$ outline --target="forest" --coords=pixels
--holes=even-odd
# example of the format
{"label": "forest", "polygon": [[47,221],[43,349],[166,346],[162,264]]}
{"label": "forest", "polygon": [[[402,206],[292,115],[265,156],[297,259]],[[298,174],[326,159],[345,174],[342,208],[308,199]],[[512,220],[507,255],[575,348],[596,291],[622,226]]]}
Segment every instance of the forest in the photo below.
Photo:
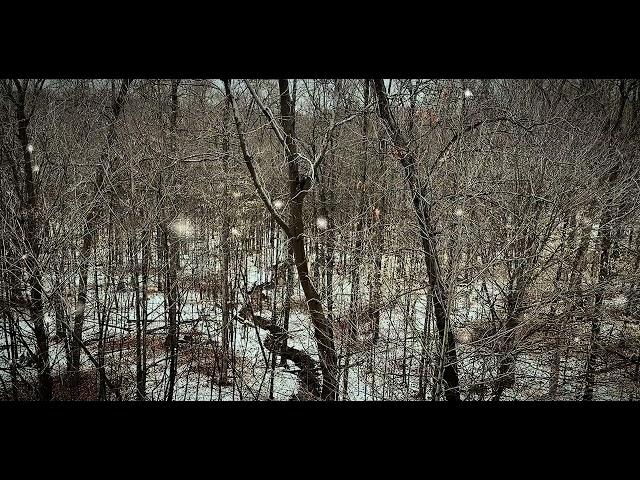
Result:
{"label": "forest", "polygon": [[640,79],[1,79],[0,94],[0,400],[11,401],[625,401],[640,399]]}

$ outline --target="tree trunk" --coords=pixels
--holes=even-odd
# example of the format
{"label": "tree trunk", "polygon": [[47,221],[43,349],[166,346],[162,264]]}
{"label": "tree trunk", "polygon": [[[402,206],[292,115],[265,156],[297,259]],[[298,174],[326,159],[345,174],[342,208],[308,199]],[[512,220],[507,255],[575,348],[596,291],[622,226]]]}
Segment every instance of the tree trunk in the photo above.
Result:
{"label": "tree trunk", "polygon": [[[309,265],[304,243],[303,202],[306,194],[311,188],[311,177],[299,173],[297,149],[295,139],[295,117],[294,108],[287,79],[279,79],[281,122],[284,132],[283,145],[287,156],[290,212],[291,225],[286,225],[278,214],[278,223],[282,227],[291,243],[299,279],[306,299],[314,329],[314,334],[318,350],[323,378],[321,397],[324,400],[336,400],[338,388],[337,381],[337,363],[332,326],[328,321],[323,311],[319,294],[309,275]],[[240,139],[240,146],[248,169],[263,201],[273,215],[277,215],[273,206],[268,198],[262,185],[256,174],[253,159],[247,152],[245,136],[237,107],[231,93],[229,80],[224,80],[226,95],[231,98],[236,126]],[[274,130],[280,135],[274,122],[270,116]]]}
{"label": "tree trunk", "polygon": [[[551,330],[555,336],[552,357],[551,372],[549,390],[549,398],[553,400],[557,397],[557,392],[559,384],[561,353],[561,348],[564,337],[564,318],[556,316],[556,312],[557,302],[554,302],[550,308],[549,318],[552,323]],[[569,279],[565,268],[564,255],[565,250],[572,251],[575,244],[577,229],[575,212],[570,218],[565,220],[563,229],[566,233],[562,240],[558,253],[560,258],[555,278],[555,288],[560,290],[562,286]]]}
{"label": "tree trunk", "polygon": [[25,179],[26,211],[26,218],[25,239],[29,249],[29,254],[25,260],[29,274],[30,301],[29,306],[30,315],[36,339],[36,365],[38,369],[38,393],[40,400],[47,401],[52,400],[52,381],[48,338],[44,321],[44,310],[42,276],[39,260],[40,250],[40,229],[38,211],[38,196],[36,179],[34,178],[30,144],[27,130],[30,120],[25,111],[28,82],[26,80],[18,92],[18,100],[16,106],[18,137],[22,150]]}
{"label": "tree trunk", "polygon": [[[179,267],[179,261],[180,247],[178,235],[167,223],[163,226],[164,234],[164,254],[168,262],[165,290],[168,308],[168,327],[167,344],[169,352],[169,371],[168,388],[165,399],[169,402],[173,400],[175,384],[177,373],[178,339],[177,306],[179,293],[177,279],[177,274]],[[170,151],[174,157],[177,150],[177,120],[178,98],[177,92],[179,80],[171,80],[170,143]]]}
{"label": "tree trunk", "polygon": [[337,400],[337,359],[334,342],[332,325],[328,321],[323,311],[318,292],[310,278],[308,269],[309,265],[305,250],[304,239],[303,203],[306,192],[311,188],[311,178],[300,176],[297,163],[298,159],[294,127],[294,108],[289,91],[288,80],[279,79],[281,113],[286,142],[289,178],[289,189],[290,211],[292,222],[289,240],[292,242],[295,262],[299,279],[308,304],[321,363],[323,378],[321,398],[325,400]]}
{"label": "tree trunk", "polygon": [[[583,401],[589,401],[593,400],[595,380],[595,370],[599,354],[600,342],[601,321],[604,317],[604,310],[603,306],[604,292],[607,283],[611,275],[611,258],[610,258],[612,238],[613,207],[606,206],[601,219],[598,235],[600,238],[600,248],[598,282],[596,289],[594,309],[591,323],[591,327],[585,377],[585,389],[583,395]],[[609,179],[609,185],[613,186],[617,175],[618,166],[616,166],[612,172]]]}
{"label": "tree trunk", "polygon": [[107,142],[105,151],[101,157],[101,163],[98,167],[96,173],[95,203],[88,212],[83,231],[83,243],[81,251],[81,258],[79,286],[76,308],[74,315],[73,335],[71,348],[72,354],[72,383],[77,384],[79,380],[80,354],[84,323],[84,316],[87,298],[88,270],[91,250],[95,240],[94,236],[97,228],[96,224],[101,208],[101,204],[98,198],[101,194],[105,175],[104,166],[109,160],[110,152],[116,136],[116,123],[120,115],[131,80],[126,78],[122,83],[117,97],[112,104],[112,116],[108,126]]}
{"label": "tree trunk", "polygon": [[[295,273],[292,244],[289,240],[287,243],[287,253],[285,269],[285,291],[283,303],[283,329],[288,335],[291,304],[291,299],[293,294]],[[286,351],[288,346],[287,343],[288,341],[287,334],[282,341],[282,347],[283,351]],[[283,366],[287,365],[287,359],[282,355],[280,365]]]}
{"label": "tree trunk", "polygon": [[[229,208],[223,208],[222,233],[221,237],[223,253],[222,278],[222,329],[221,333],[222,339],[221,346],[222,348],[221,357],[222,355],[219,379],[220,384],[228,384],[228,366],[230,354],[230,347],[232,340],[232,334],[230,318],[231,299],[230,296],[230,276],[229,269],[231,253],[230,216]],[[223,123],[224,133],[222,145],[223,155],[223,165],[225,178],[229,177],[229,143],[230,133],[229,128],[230,112],[231,106],[228,97],[225,103]],[[224,182],[224,197],[228,199],[230,195],[228,182]]]}
{"label": "tree trunk", "polygon": [[608,154],[608,159],[612,165],[606,180],[606,186],[608,190],[607,198],[600,221],[598,232],[600,239],[600,250],[598,280],[595,296],[594,314],[592,318],[591,329],[585,379],[585,388],[582,401],[592,401],[594,392],[596,363],[599,355],[601,322],[604,316],[604,309],[603,304],[605,288],[610,279],[612,267],[611,248],[617,220],[619,222],[618,205],[613,204],[613,193],[622,165],[622,158],[619,158],[619,151],[614,142],[614,135],[619,131],[628,93],[625,93],[625,80],[620,80],[620,90],[621,94],[617,118],[609,133]]}
{"label": "tree trunk", "polygon": [[[82,341],[83,336],[84,316],[87,298],[88,282],[88,275],[91,247],[94,241],[94,225],[97,214],[97,207],[90,212],[85,224],[83,236],[83,242],[80,254],[81,259],[80,268],[79,286],[76,307],[74,314],[73,335],[71,350],[72,363],[71,378],[72,384],[77,385],[79,381],[80,361],[81,348],[79,342]],[[104,175],[102,167],[98,168],[96,183],[96,195],[102,187]]]}
{"label": "tree trunk", "polygon": [[505,331],[502,335],[500,351],[500,360],[498,370],[498,374],[495,383],[492,401],[499,401],[504,389],[513,387],[515,383],[515,357],[513,352],[514,346],[515,330],[519,323],[520,316],[518,309],[520,301],[519,298],[522,291],[518,285],[516,288],[511,290],[507,297]]}
{"label": "tree trunk", "polygon": [[[389,130],[396,148],[400,153],[399,160],[405,171],[405,179],[412,197],[412,202],[419,226],[421,244],[425,259],[429,284],[433,294],[433,306],[443,355],[441,362],[443,386],[445,398],[450,401],[458,401],[460,398],[455,341],[449,320],[446,290],[439,265],[438,260],[435,230],[431,224],[426,187],[421,187],[415,167],[415,159],[413,155],[408,149],[408,143],[404,138],[391,112],[383,79],[373,79],[378,99],[379,111],[380,116]],[[441,389],[438,384],[436,394]]]}
{"label": "tree trunk", "polygon": [[348,381],[351,352],[357,338],[357,319],[361,315],[360,286],[360,266],[363,260],[362,251],[364,226],[369,213],[366,203],[366,190],[368,158],[367,144],[368,124],[369,120],[366,110],[369,99],[369,81],[365,79],[364,84],[363,116],[361,130],[362,165],[358,183],[360,190],[357,209],[358,217],[356,228],[353,233],[355,237],[355,244],[353,260],[353,266],[351,272],[351,286],[350,309],[347,319],[347,340],[346,345],[342,396],[343,400],[348,400]]}
{"label": "tree trunk", "polygon": [[136,323],[136,400],[141,401],[146,400],[146,343],[147,311],[148,295],[147,293],[148,285],[150,254],[150,231],[145,229],[142,233],[142,252],[141,281],[142,285],[141,300],[137,310],[141,313],[137,314]]}

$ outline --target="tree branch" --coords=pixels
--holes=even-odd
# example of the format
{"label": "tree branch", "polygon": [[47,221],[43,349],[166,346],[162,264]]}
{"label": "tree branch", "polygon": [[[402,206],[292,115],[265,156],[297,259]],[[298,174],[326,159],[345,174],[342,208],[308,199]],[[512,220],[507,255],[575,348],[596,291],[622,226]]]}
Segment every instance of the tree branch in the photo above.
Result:
{"label": "tree branch", "polygon": [[324,135],[320,151],[315,157],[312,166],[311,173],[313,181],[316,177],[318,168],[324,158],[330,142],[331,136],[336,127],[355,117],[355,115],[341,121],[337,124],[335,122],[339,97],[342,81],[338,79],[335,85],[333,99],[333,107],[329,125],[327,130]]}
{"label": "tree branch", "polygon": [[531,131],[534,127],[546,124],[546,122],[533,123],[528,127],[517,120],[516,119],[504,116],[493,118],[487,118],[479,120],[472,124],[467,126],[460,132],[454,135],[440,153],[437,158],[436,164],[443,159],[447,155],[454,143],[458,141],[463,134],[467,133],[484,124],[493,123],[501,121],[507,121],[527,131]]}
{"label": "tree branch", "polygon": [[36,80],[34,87],[33,101],[32,106],[28,115],[27,115],[29,118],[32,117],[36,107],[37,101],[36,101],[44,86],[45,79]]}
{"label": "tree branch", "polygon": [[238,107],[234,97],[231,92],[229,79],[223,79],[226,94],[230,100],[232,107],[236,129],[238,133],[240,143],[241,151],[255,187],[260,197],[278,225],[282,228],[287,236],[292,236],[291,229],[275,208],[264,186],[258,177],[255,168],[253,157],[248,153],[246,144],[245,129],[239,114]]}
{"label": "tree branch", "polygon": [[13,94],[13,88],[11,84],[8,80],[4,79],[3,78],[2,83],[6,92],[6,94],[10,101],[15,105],[17,104],[17,101]]}
{"label": "tree branch", "polygon": [[244,81],[254,99],[269,121],[271,126],[277,137],[280,142],[285,149],[287,148],[285,140],[271,111],[268,107],[266,107],[255,91],[251,85],[248,80],[245,79]]}

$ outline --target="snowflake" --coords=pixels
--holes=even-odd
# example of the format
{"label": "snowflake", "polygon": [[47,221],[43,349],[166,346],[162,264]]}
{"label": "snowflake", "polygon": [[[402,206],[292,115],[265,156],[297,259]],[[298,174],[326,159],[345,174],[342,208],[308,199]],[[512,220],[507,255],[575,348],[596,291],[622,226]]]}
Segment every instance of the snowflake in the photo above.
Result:
{"label": "snowflake", "polygon": [[454,211],[454,215],[457,217],[462,217],[464,212],[463,212],[462,208],[458,208]]}
{"label": "snowflake", "polygon": [[241,193],[237,191],[234,191],[232,194],[233,198],[237,198],[236,199],[241,197]]}
{"label": "snowflake", "polygon": [[464,91],[464,96],[465,98],[469,98],[473,97],[473,92],[468,88],[467,87]]}
{"label": "snowflake", "polygon": [[28,144],[27,149],[27,150],[30,154],[33,153],[34,149],[34,148],[32,144]]}
{"label": "snowflake", "polygon": [[185,238],[193,236],[194,230],[193,226],[191,222],[188,218],[180,217],[171,222],[169,226],[174,233],[179,237]]}
{"label": "snowflake", "polygon": [[232,226],[230,233],[235,236],[240,236],[240,232],[237,228],[233,227]]}
{"label": "snowflake", "polygon": [[318,217],[316,221],[316,224],[319,229],[326,229],[328,226],[328,220],[324,217]]}
{"label": "snowflake", "polygon": [[39,165],[32,165],[32,171],[33,173],[37,173],[41,170],[40,169]]}
{"label": "snowflake", "polygon": [[278,199],[279,200],[275,200],[274,205],[274,206],[276,209],[280,209],[284,206],[284,202],[282,200]]}

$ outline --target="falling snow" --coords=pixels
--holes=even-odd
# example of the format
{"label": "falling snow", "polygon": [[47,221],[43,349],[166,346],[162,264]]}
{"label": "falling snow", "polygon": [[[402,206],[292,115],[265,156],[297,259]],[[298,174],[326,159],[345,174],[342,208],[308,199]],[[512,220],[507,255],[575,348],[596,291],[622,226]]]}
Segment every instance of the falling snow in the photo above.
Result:
{"label": "falling snow", "polygon": [[318,217],[316,221],[316,224],[319,229],[326,229],[328,226],[328,220],[324,217]]}
{"label": "falling snow", "polygon": [[[279,164],[283,153],[265,118],[256,125],[266,130],[246,136],[248,150],[262,152],[254,159],[265,188],[256,193],[243,163],[225,174],[210,162],[180,169],[174,181],[159,192],[167,209],[152,200],[153,173],[163,172],[164,159],[147,153],[161,149],[168,119],[161,115],[145,116],[145,108],[155,108],[155,99],[134,98],[126,115],[145,128],[124,130],[119,145],[134,152],[129,160],[117,155],[130,178],[105,170],[105,183],[124,193],[118,216],[100,216],[95,228],[118,224],[132,235],[96,235],[88,263],[81,253],[89,206],[101,201],[91,182],[93,167],[84,161],[103,148],[103,137],[73,131],[77,115],[95,116],[110,100],[97,89],[77,104],[82,108],[63,117],[55,113],[69,102],[62,96],[52,94],[39,103],[34,124],[42,131],[54,127],[59,134],[40,144],[37,156],[34,144],[16,141],[17,153],[23,155],[28,176],[3,177],[5,264],[7,298],[16,314],[0,331],[0,401],[13,395],[4,382],[20,387],[20,396],[35,396],[42,373],[35,361],[42,340],[34,335],[32,281],[41,282],[43,335],[55,381],[54,400],[65,392],[70,330],[60,330],[59,315],[83,318],[81,366],[90,381],[75,393],[97,387],[93,355],[109,368],[103,371],[121,388],[125,399],[135,399],[144,380],[149,401],[166,397],[170,359],[176,362],[171,386],[175,400],[289,400],[296,392],[305,400],[304,384],[310,373],[280,349],[277,337],[315,362],[322,378],[316,323],[304,280],[315,283],[338,358],[338,400],[437,400],[446,365],[433,312],[438,313],[427,281],[419,227],[410,203],[377,203],[384,197],[412,186],[393,169],[407,160],[407,146],[392,142],[415,127],[416,151],[428,151],[434,139],[445,144],[461,136],[447,130],[446,113],[455,108],[473,125],[482,105],[499,105],[528,124],[538,116],[539,90],[523,87],[522,81],[441,80],[440,96],[417,95],[414,116],[399,115],[397,125],[378,115],[375,123],[384,130],[384,139],[365,135],[381,154],[380,182],[369,172],[365,182],[353,178],[361,169],[358,117],[348,112],[361,110],[348,95],[358,84],[341,90],[324,81],[306,106],[296,137],[301,151],[319,138],[338,154],[356,146],[354,155],[331,155],[327,167],[338,173],[331,218],[314,214],[320,197],[309,198],[304,216],[309,236],[302,243],[306,264],[288,258],[290,243],[268,215],[287,217],[291,205]],[[634,320],[637,304],[627,266],[633,260],[635,210],[615,220],[620,231],[619,276],[612,273],[604,284],[589,276],[589,260],[602,249],[599,217],[585,205],[607,194],[606,185],[592,188],[572,175],[586,174],[589,181],[601,178],[600,161],[582,162],[578,174],[571,159],[606,150],[591,114],[574,113],[575,96],[560,95],[561,124],[537,130],[535,139],[515,126],[489,132],[495,142],[471,134],[464,136],[465,148],[445,148],[437,162],[465,162],[465,169],[444,168],[433,174],[442,187],[433,206],[433,239],[446,267],[448,334],[453,334],[461,400],[491,400],[494,380],[499,379],[503,346],[513,347],[514,381],[500,400],[577,399],[590,381],[596,399],[639,399],[640,387],[632,378],[640,328]],[[494,313],[508,307],[511,263],[528,259],[536,282],[522,292],[530,309],[522,319],[527,331],[513,346],[504,344],[504,331],[492,325]],[[584,289],[567,298],[565,282],[555,282],[556,266],[564,273],[575,252],[566,247],[567,225],[557,221],[554,208],[566,198],[578,209],[573,222],[586,243]],[[541,184],[549,201],[540,203],[540,213],[517,215],[511,207],[530,192],[527,181],[512,188],[512,168],[544,174],[546,162],[538,162],[537,144],[543,145],[554,171]],[[179,128],[180,155],[217,157],[220,149],[196,130]],[[168,228],[180,262],[173,279],[165,273],[171,259],[162,256],[162,245],[140,241],[159,226]],[[544,298],[559,298],[558,308],[586,303],[558,329],[548,318],[549,303]],[[603,284],[599,339],[594,339],[583,317],[593,309],[593,291]],[[32,178],[38,182],[38,216],[25,209],[18,196]],[[174,306],[180,355],[166,354],[170,307]],[[390,109],[402,112],[401,84],[384,80]],[[599,81],[586,92],[603,105],[618,85]],[[278,105],[277,84],[260,82],[255,86],[265,105]],[[180,125],[197,125],[206,110],[180,107]],[[209,99],[208,82],[198,80],[179,86],[188,95],[193,87]],[[240,160],[239,138],[232,132],[229,154]],[[629,192],[621,179],[614,200],[623,205]],[[22,228],[34,219],[41,249],[32,248],[33,230]],[[430,170],[416,169],[416,184],[432,179]],[[519,240],[525,234],[536,240],[534,247],[522,250]],[[334,116],[343,133],[326,128],[325,117]],[[246,102],[239,102],[240,117],[253,118]],[[481,216],[472,200],[487,194]],[[284,306],[289,316],[284,334],[273,333],[284,321]],[[505,148],[522,164],[501,159]],[[229,382],[222,381],[220,365],[229,369]],[[361,207],[353,191],[367,193]],[[594,346],[599,345],[597,364],[591,364]],[[464,191],[449,191],[449,178]],[[213,117],[224,113],[209,101]],[[67,160],[62,163],[45,160],[53,155]],[[180,301],[170,301],[176,284]],[[480,87],[479,98],[466,84]],[[172,100],[163,94],[163,109]],[[584,382],[591,366],[595,375]],[[149,265],[141,277],[139,265]]]}
{"label": "falling snow", "polygon": [[183,217],[179,217],[170,223],[169,227],[178,237],[185,238],[192,237],[194,233],[194,229],[192,223],[188,218]]}

